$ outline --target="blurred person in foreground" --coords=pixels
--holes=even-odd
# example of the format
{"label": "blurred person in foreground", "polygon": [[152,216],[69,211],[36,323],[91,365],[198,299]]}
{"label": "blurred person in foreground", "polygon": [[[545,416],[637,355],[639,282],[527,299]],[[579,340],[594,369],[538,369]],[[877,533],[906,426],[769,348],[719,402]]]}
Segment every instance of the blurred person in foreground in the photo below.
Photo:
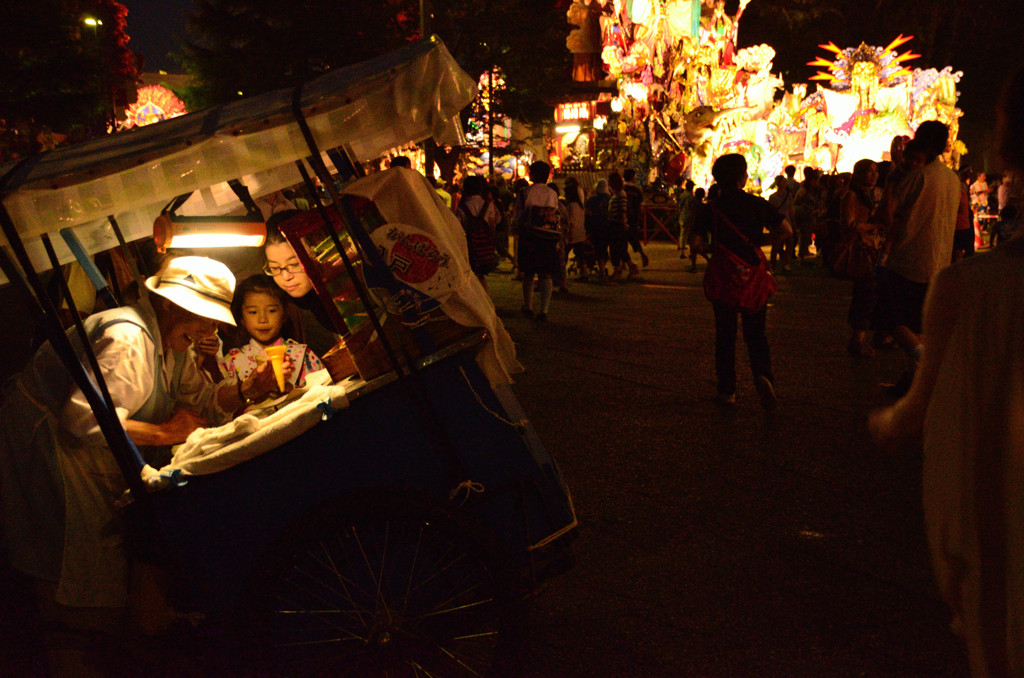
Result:
{"label": "blurred person in foreground", "polygon": [[[952,614],[952,629],[965,638],[973,678],[1024,676],[1024,410],[1024,239],[1017,237],[990,251],[961,261],[938,272],[928,292],[924,310],[924,349],[921,363],[907,395],[893,405],[872,414],[868,426],[879,445],[889,445],[902,439],[923,438],[923,496],[925,525],[938,587]],[[1009,169],[1024,170],[1024,69],[1019,69],[1007,84],[999,111],[999,152]]]}

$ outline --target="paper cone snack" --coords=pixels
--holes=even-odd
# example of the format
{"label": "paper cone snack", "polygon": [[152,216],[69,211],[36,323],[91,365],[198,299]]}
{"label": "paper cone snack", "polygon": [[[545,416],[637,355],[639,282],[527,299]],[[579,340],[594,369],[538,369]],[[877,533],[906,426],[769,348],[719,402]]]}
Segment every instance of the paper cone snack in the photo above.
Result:
{"label": "paper cone snack", "polygon": [[272,366],[278,385],[280,391],[283,392],[285,389],[285,381],[283,369],[283,363],[286,351],[286,347],[282,345],[277,346],[263,347]]}

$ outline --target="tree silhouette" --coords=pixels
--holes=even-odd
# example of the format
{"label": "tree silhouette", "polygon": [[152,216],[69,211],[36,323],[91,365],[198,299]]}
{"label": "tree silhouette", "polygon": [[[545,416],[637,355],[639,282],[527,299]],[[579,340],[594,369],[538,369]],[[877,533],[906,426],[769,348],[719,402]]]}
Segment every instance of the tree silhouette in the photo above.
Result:
{"label": "tree silhouette", "polygon": [[[192,103],[205,106],[300,83],[333,68],[345,66],[382,54],[419,38],[419,0],[385,0],[375,3],[299,0],[285,4],[274,0],[198,0],[188,22],[189,36],[181,59],[187,71],[196,77],[196,85],[188,95]],[[505,110],[520,116],[550,115],[551,106],[543,99],[557,83],[568,80],[570,56],[564,48],[566,27],[563,8],[549,0],[509,0],[500,4],[465,0],[431,0],[430,32],[440,36],[463,68],[475,78],[495,64],[507,74],[508,88],[501,103]]]}
{"label": "tree silhouette", "polygon": [[[127,8],[113,0],[95,0],[87,3],[57,0],[36,0],[32,2],[0,3],[0,116],[13,125],[48,126],[57,132],[68,133],[102,132],[107,118],[111,113],[114,97],[124,90],[125,82],[134,82],[136,76],[133,57],[127,47],[128,37],[124,31]],[[87,16],[103,22],[91,28],[82,22]]]}

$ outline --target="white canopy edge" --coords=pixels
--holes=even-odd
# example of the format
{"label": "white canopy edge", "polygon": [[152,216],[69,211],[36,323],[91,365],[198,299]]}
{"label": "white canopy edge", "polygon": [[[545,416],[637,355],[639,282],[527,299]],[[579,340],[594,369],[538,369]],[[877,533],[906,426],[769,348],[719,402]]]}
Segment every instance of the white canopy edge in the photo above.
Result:
{"label": "white canopy edge", "polygon": [[[14,162],[0,167],[0,177],[12,171],[2,199],[37,271],[51,268],[40,239],[42,233],[50,233],[61,264],[74,260],[56,233],[70,226],[91,254],[118,245],[107,217],[113,214],[127,241],[152,235],[152,225],[162,208],[176,196],[200,190],[183,213],[223,214],[238,208],[238,200],[224,182],[239,178],[254,198],[302,181],[295,162],[311,155],[292,110],[293,89],[275,91],[32,157],[18,168]],[[460,67],[437,36],[387,55],[326,74],[302,86],[301,107],[317,145],[325,154],[328,149],[343,147],[354,160],[373,160],[393,148],[432,137],[440,143],[457,144],[463,139],[458,114],[476,95],[476,83]],[[0,245],[8,244],[0,232]]]}

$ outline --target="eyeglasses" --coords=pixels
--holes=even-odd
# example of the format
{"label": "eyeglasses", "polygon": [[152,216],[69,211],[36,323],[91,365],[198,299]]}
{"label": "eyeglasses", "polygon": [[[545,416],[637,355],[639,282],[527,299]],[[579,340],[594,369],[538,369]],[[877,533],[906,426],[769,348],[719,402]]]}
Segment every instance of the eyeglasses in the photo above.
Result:
{"label": "eyeglasses", "polygon": [[301,263],[292,263],[281,267],[265,264],[262,269],[263,273],[271,277],[277,277],[283,272],[287,271],[289,274],[296,275],[305,271]]}

